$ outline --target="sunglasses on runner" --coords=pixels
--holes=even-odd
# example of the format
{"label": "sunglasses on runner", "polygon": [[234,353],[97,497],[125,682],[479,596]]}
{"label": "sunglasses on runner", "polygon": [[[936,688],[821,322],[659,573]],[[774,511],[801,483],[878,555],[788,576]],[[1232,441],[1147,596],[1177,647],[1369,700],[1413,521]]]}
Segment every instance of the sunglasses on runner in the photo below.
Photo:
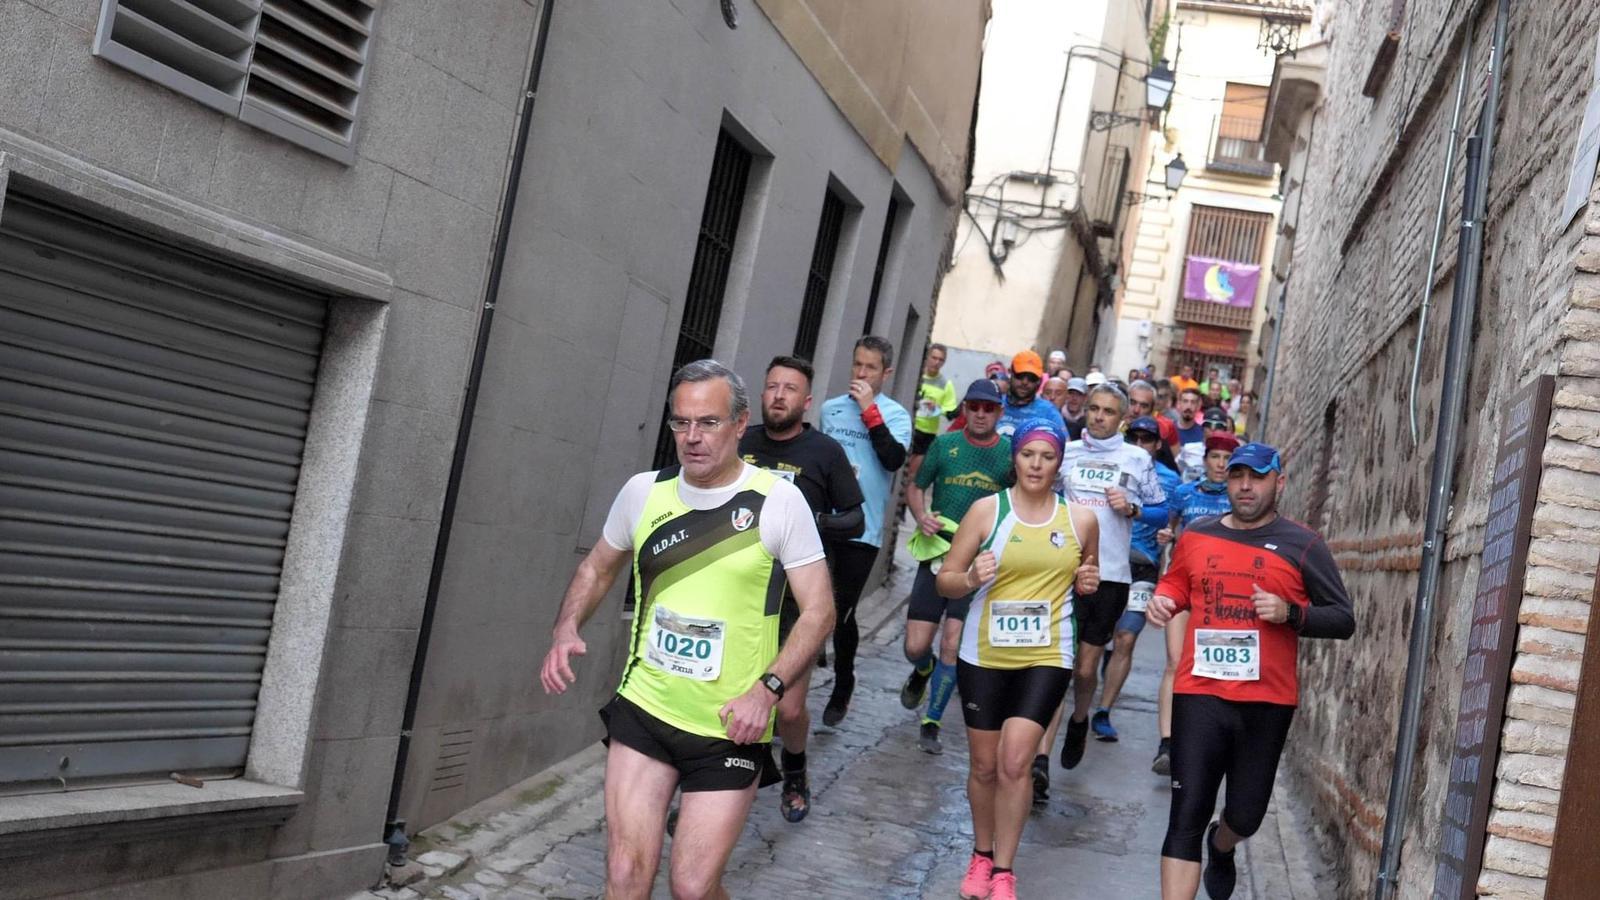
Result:
{"label": "sunglasses on runner", "polygon": [[969,401],[965,403],[965,407],[969,412],[987,413],[998,412],[1000,409],[1000,404],[983,401]]}

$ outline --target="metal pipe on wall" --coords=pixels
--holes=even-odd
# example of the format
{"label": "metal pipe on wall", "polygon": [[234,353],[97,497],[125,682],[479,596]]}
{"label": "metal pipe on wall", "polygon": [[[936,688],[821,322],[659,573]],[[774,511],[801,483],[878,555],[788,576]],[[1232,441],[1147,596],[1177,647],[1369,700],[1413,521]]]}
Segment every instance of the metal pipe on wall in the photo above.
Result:
{"label": "metal pipe on wall", "polygon": [[[1409,802],[1420,735],[1422,703],[1433,630],[1435,606],[1443,569],[1445,536],[1455,484],[1456,459],[1461,439],[1472,346],[1472,332],[1479,294],[1490,176],[1511,0],[1498,0],[1491,50],[1488,88],[1476,133],[1467,143],[1467,171],[1456,275],[1446,351],[1444,377],[1425,524],[1422,558],[1408,649],[1408,661],[1377,876],[1372,895],[1375,900],[1388,900],[1398,890],[1400,858],[1410,806]],[[1467,29],[1476,27],[1470,14]]]}
{"label": "metal pipe on wall", "polygon": [[420,697],[423,676],[462,479],[510,237],[510,233],[544,59],[555,0],[544,0],[532,53],[516,136],[514,141],[501,204],[502,210],[489,263],[489,272],[468,373],[419,631],[414,654],[382,839],[390,846],[390,864],[403,864],[409,843],[403,820],[399,819],[399,804]]}

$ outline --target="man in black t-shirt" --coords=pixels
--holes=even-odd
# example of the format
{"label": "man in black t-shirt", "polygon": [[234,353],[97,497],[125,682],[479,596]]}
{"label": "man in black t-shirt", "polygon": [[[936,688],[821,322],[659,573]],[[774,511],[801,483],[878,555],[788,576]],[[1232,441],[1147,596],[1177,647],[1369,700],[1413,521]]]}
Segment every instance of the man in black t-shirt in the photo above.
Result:
{"label": "man in black t-shirt", "polygon": [[[740,440],[739,453],[745,462],[771,471],[798,486],[811,509],[833,565],[842,563],[831,550],[838,543],[858,537],[864,528],[863,497],[851,463],[838,442],[801,421],[811,402],[812,365],[802,357],[778,356],[768,366],[761,397],[762,425],[750,427]],[[779,806],[787,821],[800,822],[810,810],[805,754],[810,719],[806,704],[811,666],[787,687],[779,702],[777,730],[782,742],[783,790]],[[854,684],[853,666],[859,635],[851,609],[838,609],[835,635],[835,689],[824,712],[824,724],[835,725],[845,714]],[[799,614],[793,600],[785,590],[780,615],[780,643]],[[835,593],[836,609],[842,598]]]}

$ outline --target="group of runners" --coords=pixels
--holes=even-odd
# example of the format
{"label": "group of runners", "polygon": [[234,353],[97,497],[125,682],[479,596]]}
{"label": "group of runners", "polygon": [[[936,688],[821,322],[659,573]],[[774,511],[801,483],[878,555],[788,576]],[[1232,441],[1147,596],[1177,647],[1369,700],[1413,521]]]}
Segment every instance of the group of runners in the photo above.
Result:
{"label": "group of runners", "polygon": [[[782,783],[777,801],[787,822],[801,823],[812,808],[806,757],[809,677],[831,633],[834,682],[821,717],[831,727],[847,718],[856,687],[857,605],[882,550],[901,470],[913,533],[907,550],[919,561],[907,601],[901,705],[922,712],[916,746],[940,754],[944,709],[959,692],[970,758],[967,788],[975,844],[958,894],[969,900],[1018,896],[1015,856],[1032,806],[1049,798],[1051,757],[1063,716],[1060,767],[1079,766],[1089,737],[1118,741],[1111,715],[1147,622],[1167,636],[1155,772],[1171,778],[1172,803],[1160,864],[1162,898],[1229,897],[1234,890],[1234,848],[1260,827],[1297,700],[1296,655],[1300,637],[1349,638],[1355,627],[1351,604],[1328,548],[1318,535],[1276,512],[1285,477],[1279,452],[1262,443],[1245,443],[1238,385],[1195,384],[1192,371],[1158,383],[1136,369],[1124,383],[1094,370],[1077,379],[1060,356],[1024,351],[960,391],[942,372],[946,351],[936,344],[926,353],[915,409],[908,411],[882,391],[896,361],[890,341],[867,335],[854,344],[848,391],[823,402],[811,426],[813,366],[797,356],[777,356],[762,374],[758,425],[742,377],[713,359],[689,363],[672,376],[667,417],[679,464],[633,476],[616,496],[602,533],[567,588],[540,676],[547,693],[567,691],[586,646],[579,633],[626,566],[631,568],[635,610],[620,686],[600,712],[607,735],[608,898],[648,898],[659,864],[675,792],[670,882],[674,898],[726,897],[720,879],[760,787]],[[1225,780],[1224,807],[1212,817]]]}

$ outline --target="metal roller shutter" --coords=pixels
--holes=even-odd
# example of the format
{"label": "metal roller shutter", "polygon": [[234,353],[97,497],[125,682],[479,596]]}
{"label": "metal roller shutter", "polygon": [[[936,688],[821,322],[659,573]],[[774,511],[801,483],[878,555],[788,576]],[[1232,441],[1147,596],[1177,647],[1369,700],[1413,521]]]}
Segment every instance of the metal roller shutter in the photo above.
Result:
{"label": "metal roller shutter", "polygon": [[322,341],[328,298],[92,220],[54,205],[12,194],[0,210],[0,790],[16,792],[196,773],[234,773],[244,765],[274,608]]}

